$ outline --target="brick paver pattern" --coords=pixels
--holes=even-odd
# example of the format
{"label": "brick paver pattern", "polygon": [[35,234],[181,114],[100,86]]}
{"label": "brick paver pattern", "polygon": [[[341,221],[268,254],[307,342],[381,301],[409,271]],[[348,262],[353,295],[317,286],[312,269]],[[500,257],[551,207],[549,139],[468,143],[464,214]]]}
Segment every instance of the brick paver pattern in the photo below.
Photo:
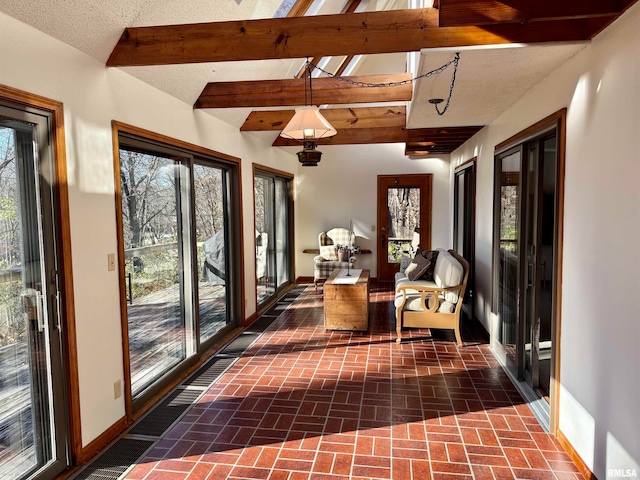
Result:
{"label": "brick paver pattern", "polygon": [[272,480],[406,479],[551,479],[570,480],[583,478],[553,436],[545,433],[490,351],[488,343],[467,330],[463,330],[464,347],[456,347],[452,332],[409,329],[400,345],[395,342],[392,289],[374,284],[371,290],[370,329],[367,333],[325,331],[323,324],[322,291],[309,287],[242,356],[128,474],[126,479],[167,480],[267,479]]}

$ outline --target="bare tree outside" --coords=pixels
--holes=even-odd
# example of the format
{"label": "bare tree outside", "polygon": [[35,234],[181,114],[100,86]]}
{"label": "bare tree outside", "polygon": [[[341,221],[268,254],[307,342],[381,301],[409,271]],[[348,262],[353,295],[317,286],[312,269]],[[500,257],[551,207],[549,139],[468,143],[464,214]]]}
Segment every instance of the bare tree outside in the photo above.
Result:
{"label": "bare tree outside", "polygon": [[411,250],[411,243],[414,233],[418,231],[420,219],[420,188],[406,187],[408,188],[389,188],[387,193],[388,215],[389,220],[388,231],[388,256],[389,262],[395,263],[399,263],[401,255]]}
{"label": "bare tree outside", "polygon": [[21,269],[22,269],[18,188],[16,166],[15,137],[13,129],[7,128],[0,128],[0,275],[0,346],[12,344],[16,342],[25,340],[26,329],[22,314],[22,307],[20,303],[20,295],[22,290]]}

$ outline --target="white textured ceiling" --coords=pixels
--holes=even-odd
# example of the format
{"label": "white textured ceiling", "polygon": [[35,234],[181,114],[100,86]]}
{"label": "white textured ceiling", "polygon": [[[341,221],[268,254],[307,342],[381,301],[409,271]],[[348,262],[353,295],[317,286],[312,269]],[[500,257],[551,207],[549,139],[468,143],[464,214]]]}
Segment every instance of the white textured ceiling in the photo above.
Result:
{"label": "white textured ceiling", "polygon": [[[447,99],[453,70],[453,65],[439,75],[418,80],[407,123],[408,128],[426,128],[446,126],[472,126],[487,125],[544,78],[583,48],[585,44],[555,44],[537,45],[514,48],[484,49],[476,49],[461,51],[455,86],[448,110],[442,117],[437,114],[433,105],[427,102],[432,98]],[[421,55],[418,75],[422,75],[452,60],[455,52],[451,51],[429,51]],[[445,106],[441,103],[440,110]]]}
{"label": "white textured ceiling", "polygon": [[[177,1],[173,0],[0,0],[0,10],[90,55],[104,63],[126,27],[206,22],[273,17],[283,0],[207,0]],[[446,98],[451,69],[436,78],[419,81],[407,124],[411,128],[446,126],[481,125],[487,124],[568,58],[575,54],[583,46],[569,45],[555,45],[511,49],[466,51],[462,53],[456,86],[449,110],[443,117],[438,117],[427,100],[434,97]],[[256,80],[292,78],[303,63],[303,59],[273,60],[122,68],[126,72],[159,89],[189,104],[193,104],[208,81]],[[352,73],[360,75],[405,72],[405,54],[369,56],[363,59]],[[252,109],[209,109],[205,111],[239,127]],[[440,65],[452,58],[453,52],[433,52],[420,57],[420,74]],[[407,8],[408,0],[364,0],[358,10],[374,10]],[[316,0],[309,12],[321,14],[338,13],[346,0]]]}

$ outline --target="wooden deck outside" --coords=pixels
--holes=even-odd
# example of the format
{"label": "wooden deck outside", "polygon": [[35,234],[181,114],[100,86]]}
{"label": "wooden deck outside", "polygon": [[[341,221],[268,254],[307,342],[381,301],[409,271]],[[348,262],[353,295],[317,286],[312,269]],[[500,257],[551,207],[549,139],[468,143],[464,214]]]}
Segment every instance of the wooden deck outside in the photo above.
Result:
{"label": "wooden deck outside", "polygon": [[[186,357],[186,337],[180,299],[179,285],[175,284],[170,287],[135,299],[128,307],[129,342],[132,384],[134,395],[162,374]],[[205,282],[199,282],[200,335],[202,340],[210,338],[227,324],[226,303],[226,287]]]}
{"label": "wooden deck outside", "polygon": [[[184,358],[186,341],[178,284],[165,289],[136,299],[128,307],[129,339],[133,388],[139,385],[141,389]],[[13,478],[35,466],[37,460],[34,445],[32,409],[31,380],[27,343],[23,341],[0,348],[0,478]],[[203,340],[210,338],[227,324],[225,286],[202,282],[199,286],[200,308],[200,333]]]}

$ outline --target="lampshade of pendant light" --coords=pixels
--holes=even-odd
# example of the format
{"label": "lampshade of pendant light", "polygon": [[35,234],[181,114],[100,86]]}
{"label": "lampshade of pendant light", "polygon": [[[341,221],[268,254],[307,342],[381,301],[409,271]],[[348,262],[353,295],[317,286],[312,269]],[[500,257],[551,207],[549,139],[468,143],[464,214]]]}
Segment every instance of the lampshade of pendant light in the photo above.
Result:
{"label": "lampshade of pendant light", "polygon": [[337,131],[322,115],[317,106],[305,106],[296,108],[295,113],[293,117],[282,131],[280,136],[301,141],[308,140],[316,140],[322,138],[330,137],[336,135]]}

